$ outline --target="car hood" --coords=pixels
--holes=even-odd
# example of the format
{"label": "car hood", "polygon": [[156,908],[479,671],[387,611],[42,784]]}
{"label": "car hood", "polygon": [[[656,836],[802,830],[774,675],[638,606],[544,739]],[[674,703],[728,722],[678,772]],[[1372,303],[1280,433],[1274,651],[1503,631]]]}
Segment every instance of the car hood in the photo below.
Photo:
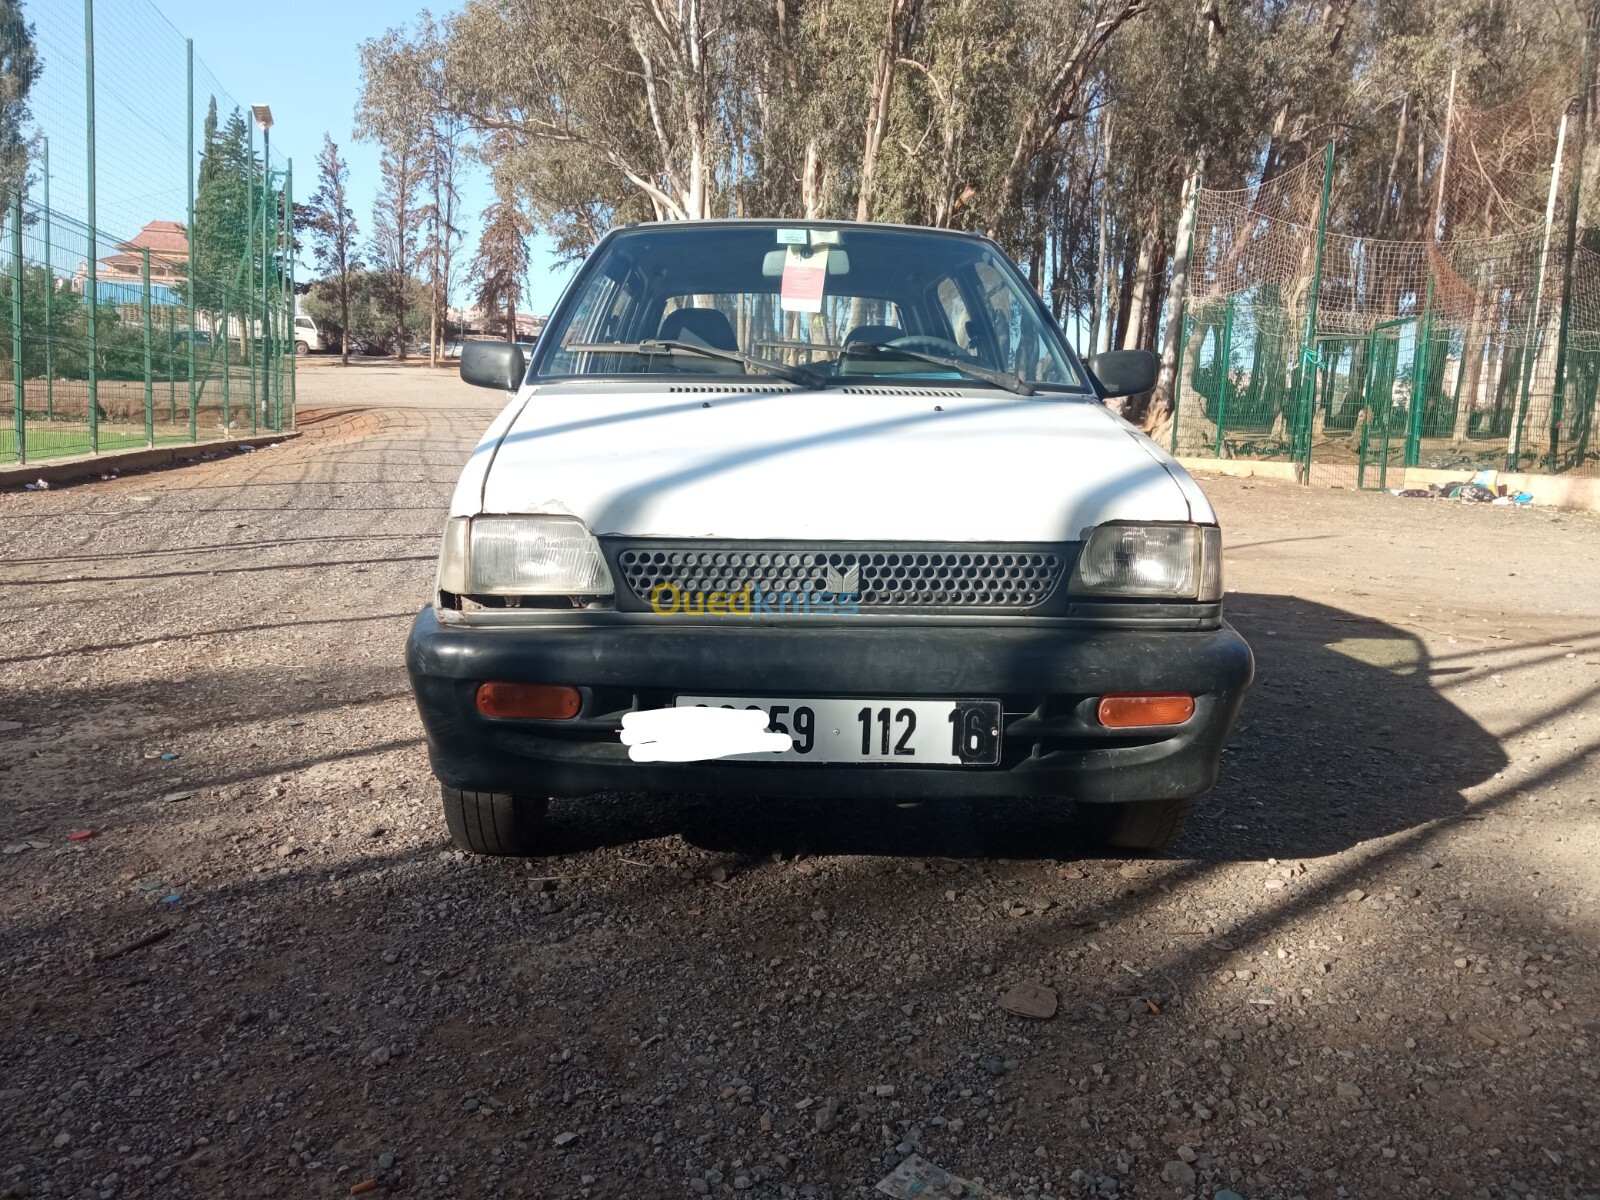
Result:
{"label": "car hood", "polygon": [[540,512],[576,514],[597,534],[748,539],[1043,542],[1079,539],[1085,529],[1110,519],[1159,521],[1212,520],[1210,510],[1182,469],[1124,422],[1091,399],[962,392],[954,389],[860,388],[809,391],[749,384],[734,390],[707,384],[643,389],[564,385],[530,389],[491,428],[457,490],[455,514]]}

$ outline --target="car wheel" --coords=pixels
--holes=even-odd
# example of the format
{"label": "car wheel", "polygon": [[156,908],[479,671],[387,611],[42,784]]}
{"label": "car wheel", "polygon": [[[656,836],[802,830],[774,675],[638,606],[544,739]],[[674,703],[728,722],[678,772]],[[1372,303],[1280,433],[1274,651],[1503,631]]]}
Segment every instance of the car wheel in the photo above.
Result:
{"label": "car wheel", "polygon": [[310,352],[309,345],[304,341],[297,340],[295,344],[295,352],[297,356],[307,356]]}
{"label": "car wheel", "polygon": [[441,786],[446,822],[453,842],[458,848],[479,854],[498,856],[531,856],[539,853],[540,835],[548,802],[543,798],[470,791]]}
{"label": "car wheel", "polygon": [[1081,804],[1078,808],[1081,822],[1098,842],[1111,847],[1135,850],[1163,850],[1173,842],[1181,830],[1192,801],[1187,799]]}

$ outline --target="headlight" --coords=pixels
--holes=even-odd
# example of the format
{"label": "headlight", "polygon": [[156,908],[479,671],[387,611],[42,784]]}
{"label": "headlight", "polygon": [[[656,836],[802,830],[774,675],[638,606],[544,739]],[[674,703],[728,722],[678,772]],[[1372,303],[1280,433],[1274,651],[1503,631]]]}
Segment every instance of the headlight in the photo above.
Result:
{"label": "headlight", "polygon": [[614,585],[597,540],[578,518],[552,515],[504,517],[453,518],[448,522],[443,542],[439,573],[439,591],[468,595],[527,596],[612,596]]}
{"label": "headlight", "polygon": [[1089,537],[1075,567],[1072,591],[1099,595],[1217,601],[1222,597],[1221,532],[1216,526],[1109,524],[1096,528]]}

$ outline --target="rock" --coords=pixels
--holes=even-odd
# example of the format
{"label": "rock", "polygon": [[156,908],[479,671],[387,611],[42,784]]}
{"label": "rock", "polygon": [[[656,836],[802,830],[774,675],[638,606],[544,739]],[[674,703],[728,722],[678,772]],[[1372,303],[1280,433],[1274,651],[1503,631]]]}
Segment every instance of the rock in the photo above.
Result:
{"label": "rock", "polygon": [[285,843],[276,847],[275,852],[276,856],[280,859],[286,859],[296,854],[301,852],[301,848],[291,843]]}
{"label": "rock", "polygon": [[1196,1173],[1193,1167],[1179,1159],[1169,1161],[1163,1166],[1161,1176],[1164,1181],[1177,1187],[1186,1192],[1192,1190],[1196,1179]]}
{"label": "rock", "polygon": [[1224,1189],[1215,1193],[1213,1200],[1243,1200],[1243,1197],[1230,1189]]}
{"label": "rock", "polygon": [[1357,888],[1346,893],[1345,900],[1350,903],[1355,903],[1359,902],[1365,898],[1367,893],[1364,890]]}
{"label": "rock", "polygon": [[895,1086],[891,1084],[882,1084],[874,1086],[873,1093],[877,1098],[892,1098],[895,1094]]}
{"label": "rock", "polygon": [[1003,1011],[1021,1017],[1032,1019],[1049,1019],[1055,1015],[1058,1005],[1058,996],[1054,990],[1034,983],[1023,982],[1013,986],[1002,995],[998,1003]]}
{"label": "rock", "polygon": [[1177,1156],[1185,1163],[1191,1164],[1195,1162],[1197,1156],[1194,1150],[1187,1145],[1180,1145],[1177,1150]]}
{"label": "rock", "polygon": [[1336,1084],[1335,1091],[1337,1097],[1344,1100],[1359,1101],[1363,1095],[1362,1089],[1357,1085],[1353,1083],[1341,1081]]}
{"label": "rock", "polygon": [[380,1170],[387,1171],[391,1169],[394,1165],[396,1157],[393,1151],[384,1151],[378,1157],[378,1165]]}
{"label": "rock", "polygon": [[992,1075],[997,1077],[1005,1075],[1009,1069],[1006,1063],[997,1059],[984,1060],[982,1064],[983,1069]]}
{"label": "rock", "polygon": [[225,1154],[219,1146],[206,1146],[197,1150],[185,1160],[187,1166],[199,1166],[218,1167],[222,1166],[225,1160]]}
{"label": "rock", "polygon": [[57,1134],[51,1143],[54,1148],[60,1149],[70,1145],[73,1139],[71,1134],[64,1131]]}
{"label": "rock", "polygon": [[811,913],[811,919],[815,921],[822,922],[827,920],[829,915],[826,908],[818,908]]}
{"label": "rock", "polygon": [[553,1139],[554,1146],[563,1147],[576,1140],[578,1135],[574,1132],[567,1131],[557,1134]]}
{"label": "rock", "polygon": [[696,1176],[689,1180],[691,1188],[696,1194],[703,1195],[709,1194],[710,1186],[704,1178]]}
{"label": "rock", "polygon": [[817,1133],[828,1133],[836,1127],[840,1103],[837,1097],[827,1097],[814,1115],[814,1128]]}

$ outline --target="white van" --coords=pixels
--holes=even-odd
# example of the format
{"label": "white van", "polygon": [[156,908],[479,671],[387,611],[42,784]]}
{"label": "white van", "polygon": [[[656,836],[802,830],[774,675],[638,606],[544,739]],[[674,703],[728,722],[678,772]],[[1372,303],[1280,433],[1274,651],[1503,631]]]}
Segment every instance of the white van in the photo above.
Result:
{"label": "white van", "polygon": [[311,317],[301,314],[297,314],[294,321],[294,339],[295,353],[300,356],[312,353],[321,353],[326,348],[319,328]]}

